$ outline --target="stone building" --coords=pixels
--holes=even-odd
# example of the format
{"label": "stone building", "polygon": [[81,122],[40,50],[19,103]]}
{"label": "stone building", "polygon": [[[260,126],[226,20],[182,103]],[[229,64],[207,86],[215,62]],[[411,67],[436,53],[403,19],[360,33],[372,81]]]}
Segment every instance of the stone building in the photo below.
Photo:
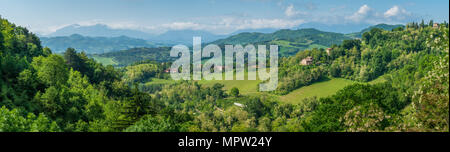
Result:
{"label": "stone building", "polygon": [[333,48],[327,48],[326,51],[327,55],[330,56],[332,49]]}
{"label": "stone building", "polygon": [[300,64],[303,65],[311,65],[313,62],[313,58],[309,56],[310,57],[306,57],[306,58],[302,60]]}
{"label": "stone building", "polygon": [[439,28],[439,24],[438,23],[434,23],[433,26],[434,29],[438,29]]}

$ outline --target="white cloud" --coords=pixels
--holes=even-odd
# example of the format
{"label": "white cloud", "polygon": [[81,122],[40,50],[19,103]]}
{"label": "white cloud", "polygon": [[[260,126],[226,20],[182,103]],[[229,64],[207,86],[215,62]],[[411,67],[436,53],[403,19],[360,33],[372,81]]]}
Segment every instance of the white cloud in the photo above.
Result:
{"label": "white cloud", "polygon": [[293,16],[297,14],[297,12],[295,12],[294,7],[292,4],[288,6],[285,11],[285,15],[289,17]]}
{"label": "white cloud", "polygon": [[255,29],[270,28],[281,29],[288,28],[292,28],[304,23],[304,20],[299,19],[295,20],[283,19],[267,19],[263,18],[259,19],[246,19],[238,17],[222,17],[217,21],[209,23],[189,22],[176,22],[170,23],[149,27],[147,29],[155,31],[179,30],[189,29],[192,30],[204,30],[212,32],[218,34],[227,34],[233,32],[237,30],[248,29]]}
{"label": "white cloud", "polygon": [[404,19],[409,16],[411,16],[411,13],[402,8],[399,8],[401,7],[395,5],[384,13],[384,17],[387,18],[391,18]]}
{"label": "white cloud", "polygon": [[[213,22],[212,19],[200,20],[194,21],[180,22],[162,23],[164,24],[146,26],[135,23],[129,22],[105,22],[98,20],[94,20],[78,22],[76,23],[80,26],[91,26],[99,24],[105,25],[110,28],[117,29],[130,29],[139,30],[155,34],[160,34],[170,30],[203,30],[218,34],[228,34],[233,32],[237,30],[248,29],[255,29],[270,28],[279,29],[292,28],[300,25],[306,21],[299,19],[289,19],[275,18],[271,19],[265,18],[252,18],[232,16],[224,16],[222,17],[216,17]],[[57,30],[73,24],[66,24],[59,26],[55,26],[48,29],[40,30],[39,33],[44,34],[49,34]]]}
{"label": "white cloud", "polygon": [[191,22],[172,22],[174,23],[163,24],[159,26],[162,28],[164,28],[168,30],[178,30],[191,29],[195,30],[203,28],[201,27],[203,26],[197,23]]}
{"label": "white cloud", "polygon": [[294,5],[290,4],[286,9],[284,13],[287,17],[292,17],[297,15],[304,14],[302,15],[306,14],[306,13],[299,11],[295,10]]}
{"label": "white cloud", "polygon": [[357,22],[363,21],[365,19],[369,17],[374,16],[374,12],[372,8],[371,9],[368,5],[364,5],[360,7],[359,10],[352,15],[347,17],[347,19]]}
{"label": "white cloud", "polygon": [[351,15],[346,17],[346,20],[353,22],[357,22],[357,23],[361,22],[374,24],[381,23],[401,23],[413,18],[413,15],[405,9],[395,5],[389,9],[385,12],[378,12],[367,5],[364,5],[359,8],[359,10]]}
{"label": "white cloud", "polygon": [[250,20],[246,20],[236,28],[239,29],[252,29],[271,28],[276,28],[280,29],[287,28],[291,28],[299,25],[305,22],[304,21],[300,19],[296,20],[276,19],[252,19]]}

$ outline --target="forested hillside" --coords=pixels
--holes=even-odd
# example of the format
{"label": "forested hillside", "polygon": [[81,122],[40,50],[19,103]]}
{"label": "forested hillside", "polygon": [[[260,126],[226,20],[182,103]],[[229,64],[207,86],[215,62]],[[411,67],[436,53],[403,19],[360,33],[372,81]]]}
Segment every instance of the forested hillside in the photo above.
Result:
{"label": "forested hillside", "polygon": [[95,57],[108,58],[112,60],[117,63],[116,66],[125,66],[133,64],[133,63],[142,61],[149,60],[160,62],[167,62],[172,61],[176,58],[171,58],[169,52],[170,54],[170,48],[168,47],[160,47],[156,48],[136,48],[114,52],[112,52],[101,54],[95,54],[91,56]]}
{"label": "forested hillside", "polygon": [[403,25],[396,25],[380,24],[376,24],[378,25],[371,26],[360,31],[361,32],[357,32],[346,34],[346,36],[348,36],[352,38],[361,38],[364,33],[368,32],[373,29],[376,28],[385,30],[390,31],[396,28],[401,27],[406,27]]}
{"label": "forested hillside", "polygon": [[242,33],[212,42],[211,44],[225,45],[223,44],[239,44],[243,45],[250,44],[260,44],[275,45],[279,45],[279,52],[281,56],[288,56],[296,54],[298,51],[303,50],[310,48],[326,48],[334,44],[340,44],[344,40],[351,39],[343,34],[330,32],[325,32],[310,28],[306,29],[290,30],[289,29],[279,30],[273,33]]}
{"label": "forested hillside", "polygon": [[[196,81],[172,81],[164,71],[170,64],[151,61],[138,62],[125,67],[116,69],[111,66],[104,66],[78,50],[69,48],[61,55],[52,53],[50,49],[42,47],[39,38],[24,28],[18,27],[4,19],[0,19],[0,132],[41,131],[90,132],[112,131],[117,132],[169,132],[184,131],[199,132],[222,131],[227,132],[258,131],[264,132],[273,131],[291,132],[306,131],[351,131],[363,132],[372,131],[449,131],[449,95],[448,91],[449,85],[449,31],[448,24],[444,23],[438,28],[413,23],[404,28],[387,31],[375,28],[363,34],[361,40],[347,40],[332,46],[329,54],[323,49],[311,49],[280,60],[280,86],[275,92],[246,95],[236,88],[225,90],[223,84],[201,85]],[[294,104],[280,102],[277,96],[326,78],[339,77],[364,82],[383,76],[387,81],[375,84],[356,83],[348,86],[331,96],[320,98],[308,98]],[[300,61],[309,55],[314,59],[311,65],[300,65]],[[286,39],[297,43],[304,40]],[[123,63],[132,61],[125,58]],[[163,81],[168,83],[157,83]]]}

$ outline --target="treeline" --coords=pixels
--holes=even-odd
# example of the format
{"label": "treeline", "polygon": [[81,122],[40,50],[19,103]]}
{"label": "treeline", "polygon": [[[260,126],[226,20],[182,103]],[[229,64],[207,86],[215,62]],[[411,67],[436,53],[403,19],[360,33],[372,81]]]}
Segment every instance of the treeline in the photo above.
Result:
{"label": "treeline", "polygon": [[164,62],[168,62],[173,61],[176,59],[170,57],[170,48],[168,47],[159,47],[155,48],[134,48],[126,50],[118,51],[95,55],[96,56],[105,57],[114,59],[114,61],[118,62],[118,67],[124,67],[140,61],[151,60],[151,61]]}

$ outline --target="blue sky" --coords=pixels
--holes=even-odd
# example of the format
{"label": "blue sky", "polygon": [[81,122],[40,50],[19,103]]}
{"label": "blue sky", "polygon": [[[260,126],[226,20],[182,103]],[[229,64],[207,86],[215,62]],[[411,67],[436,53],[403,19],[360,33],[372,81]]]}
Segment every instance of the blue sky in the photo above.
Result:
{"label": "blue sky", "polygon": [[393,24],[432,19],[438,22],[449,21],[449,0],[358,0],[322,0],[318,1],[298,0],[183,0],[0,0],[0,15],[21,26],[28,27],[31,31],[43,34],[50,33],[67,25],[76,24],[84,26],[99,24],[105,24],[112,28],[141,30],[151,33],[159,33],[169,30],[180,30],[184,29],[205,30],[215,33],[222,34],[229,33],[241,29],[280,28],[293,28],[305,23],[316,22],[333,25],[340,24],[367,24],[388,23]]}

